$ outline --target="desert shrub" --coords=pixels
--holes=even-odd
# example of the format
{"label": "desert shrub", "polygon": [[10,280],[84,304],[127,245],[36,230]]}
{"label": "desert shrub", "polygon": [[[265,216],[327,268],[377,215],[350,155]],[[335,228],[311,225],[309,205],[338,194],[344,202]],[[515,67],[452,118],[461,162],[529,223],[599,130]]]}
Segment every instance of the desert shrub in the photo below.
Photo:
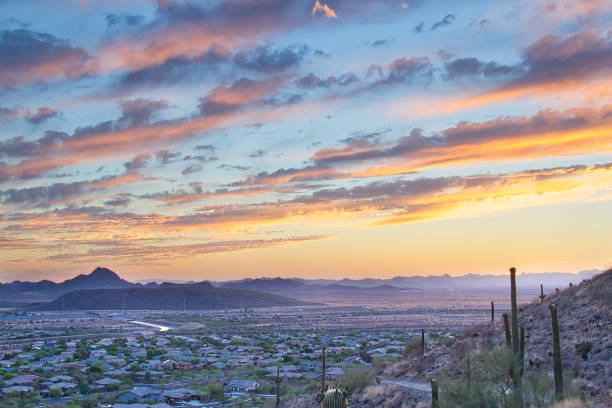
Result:
{"label": "desert shrub", "polygon": [[208,393],[213,397],[217,397],[218,396],[223,395],[224,391],[222,386],[216,384],[210,383],[211,384],[207,384],[204,388],[204,391]]}
{"label": "desert shrub", "polygon": [[420,354],[421,352],[421,342],[420,338],[414,337],[415,338],[411,338],[405,342],[403,353],[403,357],[406,358],[412,357]]}
{"label": "desert shrub", "polygon": [[[512,361],[512,351],[505,347],[497,347],[487,350],[483,350],[478,353],[468,352],[466,357],[461,364],[459,378],[444,376],[438,380],[440,401],[440,408],[453,407],[472,408],[484,408],[511,407],[513,390],[511,373]],[[537,408],[550,406],[554,401],[554,388],[547,371],[543,370],[534,370],[523,378],[522,394],[525,406]],[[575,395],[573,391],[566,394]],[[470,363],[466,362],[469,357]]]}
{"label": "desert shrub", "polygon": [[546,370],[536,370],[527,375],[523,382],[524,394],[524,402],[536,408],[545,407],[549,405],[554,399],[553,393],[551,391],[553,388],[553,384]]}
{"label": "desert shrub", "polygon": [[367,368],[361,367],[354,367],[346,369],[348,370],[338,378],[338,382],[344,386],[348,390],[352,393],[361,390],[374,383],[375,379],[375,373],[371,370]]}

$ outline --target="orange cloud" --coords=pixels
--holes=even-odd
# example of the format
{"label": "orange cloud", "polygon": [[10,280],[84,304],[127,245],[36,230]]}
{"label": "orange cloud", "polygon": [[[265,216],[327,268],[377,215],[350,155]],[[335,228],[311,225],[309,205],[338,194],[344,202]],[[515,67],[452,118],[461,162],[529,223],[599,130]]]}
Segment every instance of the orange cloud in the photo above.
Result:
{"label": "orange cloud", "polygon": [[[581,165],[493,175],[454,176],[429,179],[424,178],[371,183],[350,188],[321,188],[311,194],[274,202],[208,206],[186,213],[164,214],[117,213],[96,207],[70,208],[39,213],[33,212],[14,213],[0,219],[6,251],[30,251],[46,258],[64,261],[83,259],[91,260],[98,256],[133,256],[143,261],[175,257],[172,252],[190,257],[205,253],[251,249],[302,241],[293,239],[295,227],[286,227],[291,224],[308,223],[323,231],[327,225],[342,223],[349,226],[363,225],[363,220],[372,225],[381,225],[411,222],[468,215],[472,216],[507,209],[546,204],[599,195],[599,199],[610,199],[609,195],[599,194],[612,184],[612,163],[590,166]],[[243,238],[236,238],[228,250],[226,236],[242,237],[245,228],[253,228],[275,224],[281,229],[272,241],[264,237],[255,239],[259,244],[243,242]],[[175,244],[164,248],[162,243],[172,239]],[[61,249],[64,244],[71,249],[68,254]]]}
{"label": "orange cloud", "polygon": [[311,15],[313,15],[313,16],[319,12],[325,15],[325,17],[330,18],[337,18],[335,11],[326,4],[323,4],[318,1],[320,0],[316,0],[316,1],[313,7]]}

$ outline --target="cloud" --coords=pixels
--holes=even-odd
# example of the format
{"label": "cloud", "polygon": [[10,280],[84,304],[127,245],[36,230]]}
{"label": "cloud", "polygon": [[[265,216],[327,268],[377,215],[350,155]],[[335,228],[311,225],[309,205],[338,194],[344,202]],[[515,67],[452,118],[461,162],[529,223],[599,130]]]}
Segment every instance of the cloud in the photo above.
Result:
{"label": "cloud", "polygon": [[[89,260],[113,256],[133,257],[139,261],[178,256],[184,257],[207,252],[196,248],[202,243],[202,231],[221,231],[226,236],[229,231],[268,225],[297,223],[314,220],[360,220],[368,225],[404,223],[482,213],[569,200],[597,192],[612,181],[612,162],[589,166],[579,165],[494,174],[480,174],[429,178],[423,177],[377,181],[346,187],[326,187],[313,189],[311,193],[294,196],[280,200],[229,204],[207,205],[184,213],[172,214],[119,212],[102,207],[69,205],[65,208],[42,212],[14,212],[0,218],[2,229],[11,232],[10,242],[0,242],[6,250],[44,250],[44,258],[68,261]],[[210,239],[204,242],[204,246],[225,248],[226,239]],[[191,183],[194,195],[203,194],[200,183]],[[243,243],[230,248],[259,248],[264,246]],[[83,250],[66,253],[59,244],[60,238],[63,245]],[[294,238],[290,235],[273,239],[279,244]],[[166,247],[163,243],[172,237],[176,243]],[[31,234],[37,234],[36,246],[32,246]]]}
{"label": "cloud", "polygon": [[6,205],[13,205],[21,207],[39,207],[44,208],[60,204],[68,204],[77,199],[85,199],[87,194],[138,182],[145,180],[143,176],[135,172],[128,172],[120,175],[106,176],[98,179],[87,181],[82,181],[67,183],[54,183],[50,185],[24,188],[0,190],[0,201]]}
{"label": "cloud", "polygon": [[358,83],[360,81],[358,77],[352,73],[346,73],[337,77],[333,76],[330,76],[325,79],[319,77],[312,73],[305,76],[297,78],[294,83],[299,87],[304,89],[327,88],[334,86],[344,87]]}
{"label": "cloud", "polygon": [[370,43],[369,45],[375,48],[379,48],[388,46],[395,40],[393,39],[380,39]]}
{"label": "cloud", "polygon": [[0,107],[0,123],[7,121],[8,121],[21,117],[23,114],[23,109],[20,107],[16,106],[11,108],[4,107]]}
{"label": "cloud", "polygon": [[121,13],[119,14],[107,14],[105,18],[108,27],[118,26],[116,25],[124,24],[128,26],[137,26],[142,24],[145,20],[144,16],[140,15],[133,15],[125,13]]}
{"label": "cloud", "polygon": [[33,114],[28,114],[26,120],[28,123],[37,125],[45,121],[50,118],[58,116],[58,112],[51,108],[45,107],[41,107],[43,108],[38,108],[37,112]]}
{"label": "cloud", "polygon": [[485,63],[475,58],[459,58],[446,63],[444,66],[444,70],[447,78],[452,79],[471,76],[498,77],[504,77],[517,76],[523,72],[523,68],[519,66],[515,66],[501,65],[495,62],[491,62]]}
{"label": "cloud", "polygon": [[417,74],[422,73],[431,66],[430,60],[426,57],[418,58],[412,57],[414,58],[400,58],[393,61],[388,65],[389,71],[387,77],[382,81],[386,83],[395,83],[413,79]]}
{"label": "cloud", "polygon": [[131,201],[131,199],[128,193],[128,195],[124,194],[119,194],[121,195],[118,195],[114,198],[110,200],[104,202],[105,207],[106,206],[115,207],[124,207],[128,206]]}
{"label": "cloud", "polygon": [[71,45],[69,41],[57,38],[51,34],[38,32],[27,29],[19,29],[15,30],[0,30],[0,86],[10,87],[30,81],[43,79],[70,78],[82,75],[85,71],[85,66],[91,58],[85,50]]}
{"label": "cloud", "polygon": [[320,0],[316,0],[312,10],[311,15],[322,14],[326,17],[329,18],[337,18],[337,16],[334,10],[324,3],[323,4],[318,1]]}
{"label": "cloud", "polygon": [[310,51],[309,47],[304,45],[300,46],[287,47],[282,49],[271,50],[267,45],[246,51],[240,51],[234,57],[234,61],[237,66],[260,73],[272,73],[281,72],[294,67],[298,65]]}
{"label": "cloud", "polygon": [[441,20],[436,22],[432,25],[431,30],[435,30],[441,27],[447,26],[452,24],[452,23],[455,19],[455,15],[453,14],[448,14]]}
{"label": "cloud", "polygon": [[421,21],[418,25],[413,28],[414,32],[418,34],[422,33],[424,29],[424,23],[422,22]]}
{"label": "cloud", "polygon": [[121,76],[117,83],[111,87],[111,93],[120,94],[141,88],[157,87],[162,86],[169,86],[205,78],[215,73],[217,68],[230,61],[230,53],[220,47],[212,47],[199,55],[193,56],[178,55],[167,59],[157,64],[149,64],[141,68],[130,70]]}
{"label": "cloud", "polygon": [[118,101],[123,115],[118,120],[118,126],[125,127],[146,125],[152,122],[158,113],[170,107],[169,103],[164,100],[153,100],[140,98],[138,99]]}
{"label": "cloud", "polygon": [[273,94],[278,88],[279,84],[275,79],[258,81],[243,77],[229,86],[219,86],[213,89],[206,98],[201,98],[199,107],[200,113],[204,116],[211,116],[235,112],[248,105],[257,102],[264,102],[263,98]]}
{"label": "cloud", "polygon": [[237,170],[242,171],[246,171],[250,169],[251,168],[250,166],[234,165],[222,164],[217,167],[217,168],[222,169],[228,171]]}
{"label": "cloud", "polygon": [[202,170],[202,166],[195,164],[193,164],[188,166],[181,171],[181,174],[185,176],[191,174],[196,173]]}
{"label": "cloud", "polygon": [[258,158],[264,156],[266,152],[264,150],[258,149],[260,150],[256,150],[248,154],[248,157],[251,158]]}
{"label": "cloud", "polygon": [[133,171],[141,169],[145,167],[147,163],[147,162],[150,158],[150,154],[143,153],[135,156],[129,161],[124,163],[124,167],[129,171]]}
{"label": "cloud", "polygon": [[592,145],[606,146],[604,134],[612,125],[611,119],[606,117],[611,108],[605,107],[600,109],[573,109],[565,111],[542,111],[531,117],[503,118],[481,123],[471,123],[463,122],[443,131],[439,135],[425,136],[420,130],[413,130],[410,135],[400,138],[397,142],[389,144],[365,143],[352,141],[337,149],[328,148],[317,151],[311,160],[317,165],[328,165],[358,161],[367,161],[398,158],[413,160],[413,165],[405,166],[411,170],[417,169],[421,166],[438,166],[466,161],[515,159],[528,157],[546,157],[581,153],[592,150]]}
{"label": "cloud", "polygon": [[174,245],[161,245],[153,243],[142,242],[138,245],[134,244],[118,244],[117,242],[107,241],[100,242],[101,246],[106,246],[106,248],[98,248],[83,252],[63,253],[46,257],[42,261],[58,261],[81,262],[89,263],[110,257],[120,257],[129,262],[141,263],[145,260],[149,262],[165,262],[208,254],[234,252],[281,247],[298,243],[325,239],[328,237],[321,235],[314,236],[293,236],[284,238],[239,240],[211,240],[194,244]]}
{"label": "cloud", "polygon": [[155,153],[155,158],[159,160],[161,165],[165,165],[181,159],[182,153],[178,152],[172,152],[168,150],[161,150],[156,152]]}

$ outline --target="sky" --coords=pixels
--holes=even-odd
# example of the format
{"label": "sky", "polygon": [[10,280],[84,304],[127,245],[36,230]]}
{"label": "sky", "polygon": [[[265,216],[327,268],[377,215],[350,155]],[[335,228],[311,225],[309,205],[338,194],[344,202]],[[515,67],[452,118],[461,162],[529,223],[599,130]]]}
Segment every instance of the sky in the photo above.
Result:
{"label": "sky", "polygon": [[354,278],[477,273],[503,274],[513,265],[521,272],[573,272],[612,265],[612,2],[593,0],[500,1],[290,0],[74,0],[2,0],[0,10],[0,281],[50,279],[59,281],[104,265],[128,279],[165,278],[169,279],[224,280],[264,276],[316,278]]}

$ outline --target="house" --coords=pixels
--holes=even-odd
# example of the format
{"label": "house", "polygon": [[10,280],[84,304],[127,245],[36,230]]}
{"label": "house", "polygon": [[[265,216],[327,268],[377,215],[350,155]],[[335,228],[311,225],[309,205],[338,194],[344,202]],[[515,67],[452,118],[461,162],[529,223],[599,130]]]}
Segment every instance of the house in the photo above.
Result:
{"label": "house", "polygon": [[259,388],[259,383],[254,380],[232,380],[226,384],[224,388],[225,392],[256,392]]}
{"label": "house", "polygon": [[40,381],[40,377],[36,375],[22,375],[13,378],[5,382],[5,384],[9,386],[18,385],[30,385]]}
{"label": "house", "polygon": [[77,389],[77,384],[73,383],[65,382],[57,382],[59,383],[50,384],[48,389],[41,390],[41,395],[46,396],[51,396],[55,393],[63,396],[71,394],[75,390]]}
{"label": "house", "polygon": [[249,360],[245,359],[231,359],[226,362],[227,367],[247,367],[251,364],[249,364]]}
{"label": "house", "polygon": [[307,371],[315,370],[317,367],[317,363],[314,361],[309,361],[305,360],[307,361],[301,361],[299,364],[300,369]]}
{"label": "house", "polygon": [[118,389],[121,382],[122,381],[118,379],[105,377],[99,380],[95,381],[95,383],[99,389],[101,389],[106,392],[107,392]]}
{"label": "house", "polygon": [[70,382],[74,380],[74,378],[70,376],[62,375],[58,375],[49,378],[48,381],[53,382]]}
{"label": "house", "polygon": [[2,389],[2,395],[5,396],[9,394],[18,394],[22,397],[24,397],[31,392],[33,392],[33,387],[29,386],[13,386]]}
{"label": "house", "polygon": [[163,391],[162,396],[164,399],[164,401],[170,404],[176,404],[180,402],[199,401],[204,400],[206,396],[204,393],[197,391],[184,388],[178,388],[180,389],[169,390]]}
{"label": "house", "polygon": [[169,376],[162,371],[152,370],[143,370],[135,373],[137,379],[141,380],[158,379],[167,376]]}
{"label": "house", "polygon": [[326,370],[326,379],[331,380],[335,380],[339,376],[343,374],[344,372],[345,371],[341,368],[337,367],[333,367]]}
{"label": "house", "polygon": [[157,389],[149,387],[133,387],[131,390],[119,396],[117,399],[122,402],[133,402],[131,401],[141,402],[146,400],[150,400],[158,402],[162,400],[161,391]]}

